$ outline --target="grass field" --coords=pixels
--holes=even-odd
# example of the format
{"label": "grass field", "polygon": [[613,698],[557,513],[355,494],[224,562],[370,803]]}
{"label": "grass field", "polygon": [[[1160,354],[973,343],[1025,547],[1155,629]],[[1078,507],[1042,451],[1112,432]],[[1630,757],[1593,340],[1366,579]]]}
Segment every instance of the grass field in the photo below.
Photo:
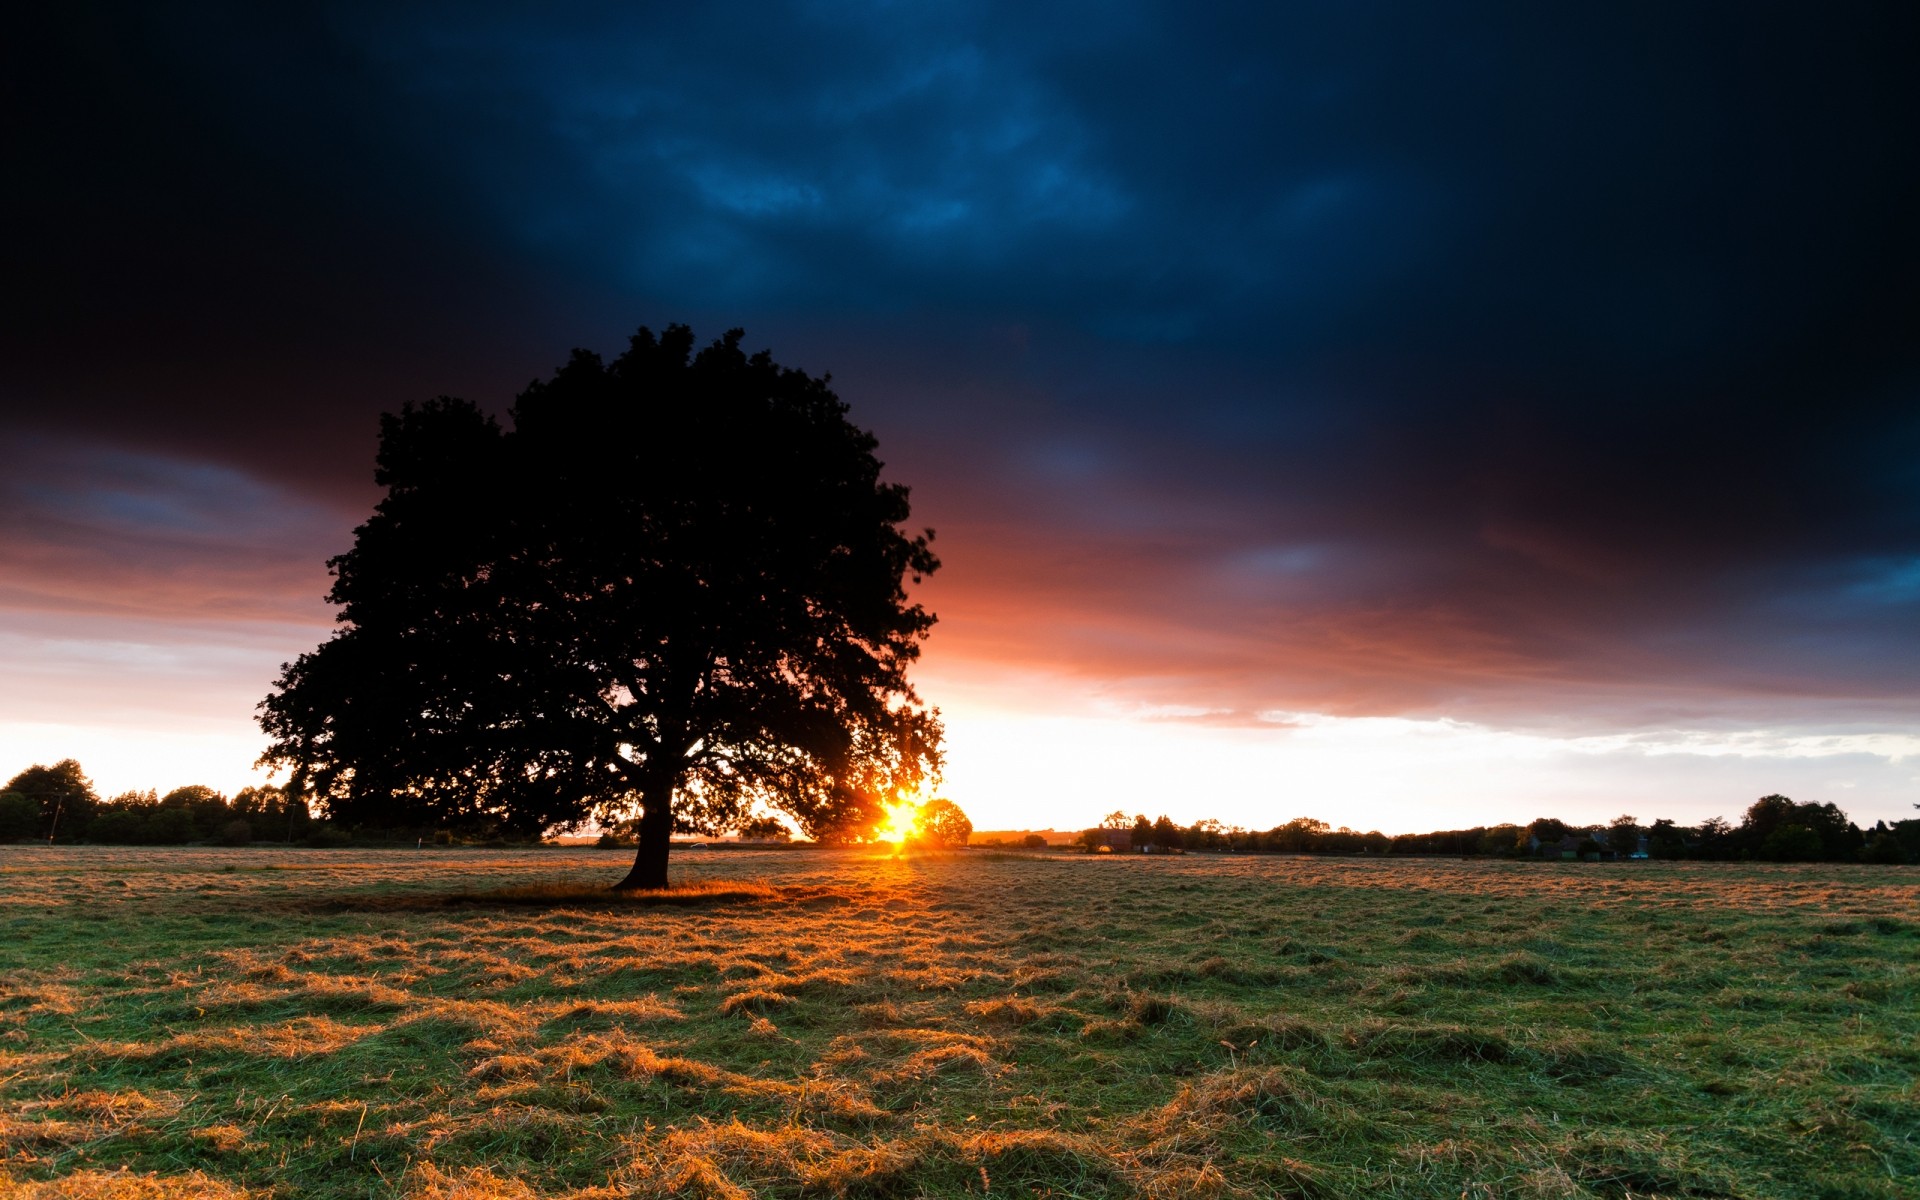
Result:
{"label": "grass field", "polygon": [[642,1197],[1598,1196],[1879,1197],[1920,1196],[1920,872],[1912,868],[1035,856],[982,852],[912,861],[808,850],[680,854],[673,903],[617,902],[591,889],[620,875],[622,856],[603,852],[57,849],[0,847],[0,1194],[9,1196]]}

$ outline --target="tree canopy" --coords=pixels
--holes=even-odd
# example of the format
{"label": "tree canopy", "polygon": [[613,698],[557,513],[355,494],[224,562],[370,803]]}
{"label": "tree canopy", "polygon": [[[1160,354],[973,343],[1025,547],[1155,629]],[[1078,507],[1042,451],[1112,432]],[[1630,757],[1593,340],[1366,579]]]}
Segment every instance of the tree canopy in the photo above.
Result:
{"label": "tree canopy", "polygon": [[73,836],[83,830],[100,803],[92,784],[77,761],[69,757],[49,766],[36,764],[18,773],[0,789],[0,793],[25,798],[26,803],[15,802],[7,807],[9,828],[31,822],[34,836],[52,840],[61,835]]}
{"label": "tree canopy", "polygon": [[915,826],[921,840],[932,846],[946,848],[966,845],[973,832],[972,822],[958,805],[943,798],[935,798],[920,806],[915,815]]}
{"label": "tree canopy", "polygon": [[908,489],[881,481],[874,437],[853,425],[827,381],[743,352],[738,329],[696,353],[690,329],[673,325],[658,337],[643,327],[612,363],[585,351],[517,397],[506,430],[471,403],[444,397],[383,417],[375,480],[387,491],[347,552],[331,561],[340,631],[284,669],[259,718],[272,741],[261,762],[290,769],[289,786],[347,822],[484,825],[522,834],[640,816],[636,866],[620,886],[665,887],[669,834],[731,827],[759,800],[792,815],[808,833],[877,818],[882,804],[938,775],[941,727],[906,678],[934,618],[904,592],[938,567],[929,530],[908,534]]}

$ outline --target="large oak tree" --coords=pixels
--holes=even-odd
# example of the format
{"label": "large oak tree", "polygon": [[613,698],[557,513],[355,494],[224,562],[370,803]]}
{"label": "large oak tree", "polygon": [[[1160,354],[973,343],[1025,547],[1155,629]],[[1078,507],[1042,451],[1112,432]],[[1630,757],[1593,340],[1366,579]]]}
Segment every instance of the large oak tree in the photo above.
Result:
{"label": "large oak tree", "polygon": [[331,561],[340,631],[284,669],[259,718],[272,741],[261,762],[290,770],[289,786],[314,796],[334,818],[372,824],[485,823],[526,834],[639,816],[636,862],[619,887],[664,888],[671,833],[723,829],[764,803],[789,813],[811,834],[874,821],[882,803],[938,775],[939,714],[922,706],[906,676],[934,619],[904,591],[938,566],[926,532],[907,534],[908,489],[881,481],[875,438],[852,424],[827,381],[741,351],[739,330],[695,354],[692,331],[673,325],[657,338],[644,328],[611,364],[586,351],[518,396],[507,430],[469,403],[444,397],[383,418],[376,480],[387,492],[346,553]]}

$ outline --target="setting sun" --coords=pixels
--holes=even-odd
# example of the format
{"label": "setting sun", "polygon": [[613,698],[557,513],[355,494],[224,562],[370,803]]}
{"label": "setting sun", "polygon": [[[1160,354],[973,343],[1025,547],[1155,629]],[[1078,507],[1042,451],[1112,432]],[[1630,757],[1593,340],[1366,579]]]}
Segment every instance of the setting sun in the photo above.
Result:
{"label": "setting sun", "polygon": [[886,805],[886,818],[875,827],[876,840],[897,844],[903,844],[918,832],[919,807],[909,802],[903,802]]}

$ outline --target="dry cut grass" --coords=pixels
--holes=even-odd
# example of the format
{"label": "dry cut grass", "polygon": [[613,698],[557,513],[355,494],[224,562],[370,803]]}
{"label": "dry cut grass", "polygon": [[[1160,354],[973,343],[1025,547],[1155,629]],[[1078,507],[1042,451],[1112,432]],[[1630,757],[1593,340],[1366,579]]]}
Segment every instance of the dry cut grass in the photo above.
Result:
{"label": "dry cut grass", "polygon": [[1597,865],[984,855],[909,861],[803,850],[685,857],[672,894],[616,897],[603,889],[624,864],[597,852],[140,851],[0,848],[0,1197],[412,1197],[475,1200],[801,1197],[1898,1197],[1920,1176],[1920,874],[1904,868]]}

